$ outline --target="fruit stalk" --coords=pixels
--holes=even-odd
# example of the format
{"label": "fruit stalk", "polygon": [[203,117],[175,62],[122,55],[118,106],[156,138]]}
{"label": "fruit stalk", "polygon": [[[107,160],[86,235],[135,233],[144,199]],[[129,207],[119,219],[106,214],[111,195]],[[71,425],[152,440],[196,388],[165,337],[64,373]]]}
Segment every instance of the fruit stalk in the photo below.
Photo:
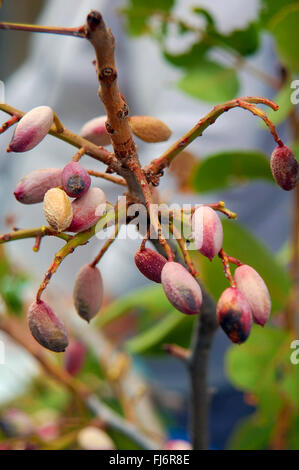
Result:
{"label": "fruit stalk", "polygon": [[117,223],[114,228],[114,232],[113,233],[105,243],[98,254],[90,264],[91,267],[95,267],[99,262],[103,256],[117,237],[120,227],[119,223],[118,225]]}
{"label": "fruit stalk", "polygon": [[275,111],[278,110],[278,106],[273,101],[260,97],[242,97],[244,98],[235,99],[216,106],[205,116],[190,130],[165,151],[161,156],[151,162],[144,170],[149,181],[159,174],[164,168],[168,167],[174,158],[198,137],[211,125],[215,122],[218,117],[228,110],[238,107],[249,110],[253,114],[257,115],[264,120],[270,129],[277,143],[279,140],[276,133],[274,125],[269,120],[264,113],[252,104],[263,104],[268,106]]}

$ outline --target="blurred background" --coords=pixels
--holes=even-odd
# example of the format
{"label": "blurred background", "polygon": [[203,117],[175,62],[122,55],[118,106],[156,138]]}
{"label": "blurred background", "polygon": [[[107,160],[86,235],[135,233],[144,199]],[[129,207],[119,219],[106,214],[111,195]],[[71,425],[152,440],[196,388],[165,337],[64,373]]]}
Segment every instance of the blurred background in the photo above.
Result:
{"label": "blurred background", "polygon": [[[290,105],[289,80],[297,74],[296,66],[286,60],[272,26],[287,17],[288,10],[282,15],[279,9],[293,7],[292,15],[298,15],[298,2],[272,2],[252,0],[153,1],[150,12],[143,1],[76,0],[26,1],[4,0],[0,13],[1,21],[72,27],[83,24],[89,9],[100,10],[116,37],[116,53],[120,87],[129,105],[131,115],[151,115],[162,119],[173,131],[170,142],[149,145],[138,140],[139,155],[143,165],[159,155],[187,131],[216,104],[238,96],[255,95],[274,99],[284,91],[283,113],[277,120],[280,136],[296,143],[287,120],[293,109]],[[238,222],[224,221],[224,235],[230,254],[250,263],[261,273],[269,286],[277,316],[275,327],[284,326],[279,314],[283,311],[290,286],[287,269],[290,258],[289,240],[292,214],[292,195],[275,186],[264,163],[274,148],[273,139],[256,118],[242,110],[234,110],[222,117],[188,148],[188,155],[178,158],[159,186],[162,201],[185,203],[226,201],[226,206],[238,214]],[[189,379],[183,364],[163,354],[161,345],[170,341],[187,346],[191,337],[193,322],[179,323],[163,337],[151,341],[146,333],[161,320],[170,307],[162,300],[160,289],[154,288],[137,272],[133,259],[141,240],[137,239],[119,239],[101,261],[105,290],[105,306],[101,315],[117,319],[95,323],[96,339],[88,339],[88,359],[82,372],[84,380],[117,409],[114,385],[105,386],[105,374],[97,369],[99,357],[107,365],[107,352],[118,348],[130,363],[129,394],[140,386],[147,390],[139,401],[141,415],[146,410],[153,431],[169,439],[191,440],[188,431],[188,407]],[[97,97],[97,82],[90,45],[82,39],[14,31],[0,31],[0,79],[5,83],[5,102],[25,112],[38,105],[50,105],[67,128],[77,133],[86,121],[104,113],[104,109]],[[260,392],[258,385],[226,373],[234,365],[255,368],[256,364],[247,363],[246,348],[238,365],[233,352],[227,366],[226,353],[231,344],[222,331],[218,331],[212,349],[209,376],[211,391],[211,448],[222,449],[228,446],[258,448],[280,445],[291,446],[290,442],[272,438],[274,414],[271,418],[258,407],[275,395],[271,383]],[[63,392],[39,379],[37,362],[0,332],[0,339],[6,343],[5,364],[0,366],[0,407],[3,412],[2,424],[3,442],[7,436],[7,423],[14,419],[18,409],[28,413],[39,428],[48,423],[56,423],[48,445],[63,446],[57,436],[57,422],[63,412],[68,416],[73,409]],[[4,154],[14,129],[10,129],[1,136],[0,211],[2,233],[10,231],[11,224],[22,228],[42,225],[44,221],[41,206],[22,206],[13,198],[13,191],[19,178],[38,168],[62,167],[71,159],[75,149],[49,136],[36,148],[25,154]],[[33,239],[7,244],[2,254],[2,268],[5,273],[0,289],[3,300],[2,310],[9,309],[14,320],[22,318],[22,308],[31,300],[61,241],[50,238],[43,240],[39,254],[32,251]],[[74,275],[83,263],[95,256],[102,242],[95,238],[89,244],[67,259],[53,278],[47,296],[73,331],[74,340],[86,341],[89,334],[78,319],[67,320],[74,314],[71,298]],[[216,299],[225,284],[217,259],[213,268],[204,262],[200,267],[204,281]],[[226,175],[225,163],[218,169],[224,176],[218,185],[210,164],[223,153],[233,176]],[[122,191],[105,180],[93,182],[104,190],[109,201],[115,202]],[[271,334],[257,332],[256,352],[263,342],[273,345]],[[102,170],[101,164],[85,156],[87,168]],[[251,426],[236,427],[245,418],[252,417]],[[73,438],[65,446],[85,446]],[[234,159],[240,155],[245,163],[239,168]],[[298,448],[297,440],[290,431],[293,447]],[[30,391],[35,405],[27,398]],[[276,407],[279,415],[284,404]],[[243,169],[249,161],[251,170]],[[290,389],[297,390],[295,381]],[[7,118],[1,113],[2,122]]]}

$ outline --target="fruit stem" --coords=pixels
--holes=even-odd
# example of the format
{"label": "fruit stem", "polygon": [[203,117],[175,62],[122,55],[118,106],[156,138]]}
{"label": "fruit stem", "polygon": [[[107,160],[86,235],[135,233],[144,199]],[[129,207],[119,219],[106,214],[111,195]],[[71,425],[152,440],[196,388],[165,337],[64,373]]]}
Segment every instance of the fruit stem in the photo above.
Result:
{"label": "fruit stem", "polygon": [[[229,262],[230,262],[230,259],[227,254],[223,249],[221,249],[218,255],[222,262],[225,275],[225,277],[229,280],[231,287],[236,287],[236,284],[234,279],[231,273]],[[230,258],[233,259],[235,258]]]}
{"label": "fruit stem", "polygon": [[85,147],[83,147],[79,149],[74,155],[72,159],[73,162],[78,162],[85,153]]}
{"label": "fruit stem", "polygon": [[2,125],[0,128],[0,134],[1,134],[7,130],[10,127],[20,120],[21,116],[19,116],[15,114],[16,115],[14,115],[4,123]]}
{"label": "fruit stem", "polygon": [[172,356],[178,359],[179,359],[185,363],[187,362],[191,355],[191,350],[182,347],[176,344],[164,344],[163,346],[163,350],[168,353]]}
{"label": "fruit stem", "polygon": [[189,271],[194,278],[198,277],[198,272],[197,272],[186,245],[185,241],[179,232],[175,227],[172,221],[169,225],[169,229],[170,231],[173,235],[182,252],[184,260],[187,266]]}
{"label": "fruit stem", "polygon": [[38,252],[40,248],[41,243],[42,235],[41,236],[40,234],[36,236],[35,243],[32,249],[34,252]]}
{"label": "fruit stem", "polygon": [[98,254],[90,264],[90,266],[94,268],[99,262],[103,256],[115,240],[117,237],[120,227],[119,223],[114,226],[114,231],[113,233],[106,242],[103,246]]}
{"label": "fruit stem", "polygon": [[58,116],[54,111],[53,113],[54,123],[56,128],[56,132],[60,134],[61,133],[63,132],[64,128],[64,127],[61,121]]}
{"label": "fruit stem", "polygon": [[102,178],[109,181],[122,186],[127,186],[126,180],[124,178],[109,174],[108,173],[100,172],[92,170],[87,170],[88,174],[92,176]]}
{"label": "fruit stem", "polygon": [[50,281],[54,273],[55,273],[62,262],[69,254],[73,253],[78,246],[85,245],[88,241],[95,233],[95,225],[89,229],[83,232],[78,233],[69,240],[56,254],[52,263],[47,271],[41,284],[37,292],[36,297],[36,301],[40,303],[41,296],[43,292],[46,288]]}
{"label": "fruit stem", "polygon": [[202,205],[207,206],[226,215],[229,219],[237,219],[237,214],[234,212],[225,207],[225,203],[222,201],[217,202],[219,203],[205,204]]}
{"label": "fruit stem", "polygon": [[151,162],[144,170],[149,182],[158,175],[164,168],[168,167],[175,157],[205,131],[209,126],[213,124],[219,116],[231,109],[239,107],[247,110],[263,119],[269,128],[276,142],[280,145],[281,140],[277,136],[274,124],[267,118],[266,114],[251,104],[263,104],[268,106],[276,112],[279,108],[277,104],[272,101],[262,97],[244,97],[240,98],[237,98],[216,106],[205,116],[190,130],[170,147],[159,157]]}
{"label": "fruit stem", "polygon": [[144,251],[145,249],[145,245],[148,239],[149,239],[150,233],[150,226],[149,229],[148,229],[146,234],[143,239],[139,249],[140,251]]}

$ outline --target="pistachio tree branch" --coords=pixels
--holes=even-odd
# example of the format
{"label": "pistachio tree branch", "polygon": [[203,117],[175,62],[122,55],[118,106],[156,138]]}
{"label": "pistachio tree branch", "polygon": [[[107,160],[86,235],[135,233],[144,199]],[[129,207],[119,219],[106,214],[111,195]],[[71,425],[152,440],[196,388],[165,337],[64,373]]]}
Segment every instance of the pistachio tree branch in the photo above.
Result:
{"label": "pistachio tree branch", "polygon": [[265,121],[276,142],[280,145],[281,141],[276,134],[275,128],[264,112],[258,109],[254,104],[262,104],[267,106],[276,111],[280,107],[272,101],[262,97],[243,97],[228,101],[220,105],[216,106],[205,116],[189,131],[181,138],[178,140],[159,157],[151,162],[151,163],[143,169],[149,182],[165,168],[168,167],[175,157],[189,145],[198,137],[202,135],[205,130],[211,125],[215,123],[216,119],[229,110],[238,107],[245,109],[258,116]]}
{"label": "pistachio tree branch", "polygon": [[[191,394],[189,402],[190,411],[189,413],[193,450],[204,450],[209,448],[209,421],[210,399],[208,383],[209,358],[215,333],[218,327],[216,316],[216,307],[215,302],[198,278],[196,279],[202,290],[203,298],[200,313],[197,318],[190,350],[184,356],[184,362],[188,370],[191,386]],[[157,243],[157,240],[151,240],[158,251],[163,254],[161,245]],[[184,262],[177,252],[176,261],[184,265]],[[171,354],[174,350],[168,350]],[[183,357],[179,357],[181,361]]]}
{"label": "pistachio tree branch", "polygon": [[202,289],[203,295],[203,300],[200,313],[196,322],[191,348],[192,352],[188,362],[188,366],[190,377],[191,387],[190,410],[191,427],[193,450],[202,450],[209,449],[209,443],[210,397],[208,381],[209,361],[211,349],[215,333],[218,327],[216,316],[216,310],[214,301],[204,288]]}
{"label": "pistachio tree branch", "polygon": [[145,203],[150,219],[152,225],[158,236],[159,241],[162,245],[169,259],[173,259],[173,253],[164,236],[157,212],[153,207],[152,193],[139,161],[136,147],[128,119],[129,109],[124,97],[120,91],[117,80],[117,72],[114,53],[115,49],[115,40],[111,30],[107,28],[101,14],[96,11],[92,11],[87,17],[85,29],[86,36],[93,46],[96,54],[96,70],[100,84],[99,92],[99,96],[105,106],[107,117],[106,128],[111,138],[115,156],[119,164],[118,173],[126,179],[130,196],[136,197],[140,202]]}
{"label": "pistachio tree branch", "polygon": [[49,236],[53,236],[61,239],[67,242],[72,240],[73,236],[62,232],[58,232],[54,231],[51,227],[47,226],[41,226],[41,227],[26,229],[17,229],[9,233],[4,234],[0,236],[0,244],[6,243],[12,241],[23,239],[40,237]]}

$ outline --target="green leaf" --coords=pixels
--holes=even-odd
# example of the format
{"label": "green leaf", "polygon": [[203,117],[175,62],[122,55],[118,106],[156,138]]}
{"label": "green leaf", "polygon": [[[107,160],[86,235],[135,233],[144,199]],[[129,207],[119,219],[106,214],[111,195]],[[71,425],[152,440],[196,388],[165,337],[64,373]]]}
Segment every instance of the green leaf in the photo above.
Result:
{"label": "green leaf", "polygon": [[86,383],[86,381],[85,376],[89,377],[93,375],[94,376],[98,379],[105,379],[105,375],[102,369],[101,365],[97,356],[95,355],[93,350],[89,349],[87,349],[83,367],[79,373],[79,377],[84,378],[84,383]]}
{"label": "green leaf", "polygon": [[271,21],[268,27],[274,36],[278,53],[283,63],[291,69],[295,71],[299,70],[298,39],[299,9],[299,2],[292,4],[279,11]]}
{"label": "green leaf", "polygon": [[219,44],[219,45],[223,44],[233,49],[243,56],[247,56],[252,54],[256,52],[259,47],[259,31],[258,27],[256,23],[250,23],[245,30],[237,30],[233,31],[228,35],[222,35],[217,32],[211,35]]}
{"label": "green leaf", "polygon": [[148,0],[129,0],[128,6],[121,10],[125,16],[127,21],[127,28],[129,33],[133,36],[137,36],[145,34],[151,31],[150,30],[148,24],[149,20],[151,16],[160,12],[164,13],[168,13],[175,4],[175,0],[151,0],[149,3]]}
{"label": "green leaf", "polygon": [[173,309],[170,313],[167,314],[164,318],[154,325],[125,343],[125,347],[131,354],[149,354],[151,355],[164,353],[162,348],[163,344],[172,343],[178,344],[183,347],[189,347],[194,323],[194,317],[182,314]]}
{"label": "green leaf", "polygon": [[261,0],[262,6],[260,16],[261,25],[262,24],[266,27],[267,27],[270,20],[281,10],[287,6],[293,4],[298,3],[298,0]]}
{"label": "green leaf", "polygon": [[97,321],[97,326],[102,327],[123,316],[135,310],[145,313],[150,312],[153,319],[164,312],[167,312],[173,308],[167,299],[160,285],[155,285],[153,286],[140,288],[108,305],[106,308],[102,309]]}
{"label": "green leaf", "polygon": [[299,437],[299,415],[297,410],[297,413],[293,413],[291,427],[288,431],[288,450],[298,450],[299,446],[298,447]]}
{"label": "green leaf", "polygon": [[206,21],[207,25],[213,28],[215,27],[215,21],[213,17],[210,12],[203,8],[194,6],[192,9],[192,11],[197,14],[204,17]]}
{"label": "green leaf", "polygon": [[254,326],[248,340],[241,347],[237,346],[232,346],[227,353],[226,358],[226,370],[233,385],[240,389],[252,392],[257,393],[259,389],[263,389],[265,385],[274,383],[277,378],[275,373],[277,365],[280,361],[284,361],[285,357],[278,352],[286,346],[286,343],[288,347],[290,343],[289,335],[285,331],[270,327],[266,327]]}
{"label": "green leaf", "polygon": [[[250,265],[257,270],[264,280],[269,290],[272,302],[272,313],[277,312],[285,307],[291,284],[290,279],[284,267],[279,264],[273,255],[265,245],[239,223],[229,220],[223,220],[224,238],[224,250],[231,255]],[[190,251],[193,260],[199,268],[202,281],[213,297],[217,300],[223,291],[223,290],[229,286],[222,269],[221,261],[216,259],[211,262],[197,251]]]}
{"label": "green leaf", "polygon": [[263,421],[257,413],[249,418],[247,418],[238,423],[229,439],[228,445],[228,449],[235,450],[259,450],[266,449],[268,445],[271,435],[273,432],[273,427],[274,421]]}
{"label": "green leaf", "polygon": [[202,58],[209,49],[211,47],[201,42],[195,44],[186,52],[182,54],[171,54],[166,51],[163,54],[165,59],[173,65],[177,67],[190,68],[200,66]]}
{"label": "green leaf", "polygon": [[241,184],[247,183],[252,180],[263,179],[273,183],[273,178],[271,173],[268,156],[259,151],[254,151],[232,150],[210,155],[196,165],[193,174],[191,184],[196,191],[203,192],[224,189]]}
{"label": "green leaf", "polygon": [[228,68],[212,61],[202,60],[199,67],[189,69],[184,76],[178,83],[179,88],[186,93],[198,99],[209,102],[218,102],[230,100],[237,95],[239,88],[239,81],[236,71],[232,68]]}
{"label": "green leaf", "polygon": [[12,274],[14,275],[9,274],[5,275],[0,278],[0,293],[7,307],[10,312],[16,315],[20,315],[23,310],[23,291],[27,284],[28,280],[25,276],[20,275],[19,273]]}
{"label": "green leaf", "polygon": [[127,450],[125,451],[134,450],[142,450],[142,447],[141,447],[133,440],[129,437],[119,431],[116,430],[111,427],[110,429],[109,427],[108,433],[115,444],[117,450]]}
{"label": "green leaf", "polygon": [[292,392],[286,385],[293,385],[297,391],[298,382],[289,382],[290,372],[290,368],[293,367],[290,362],[290,349],[291,337],[289,332],[270,327],[266,327],[262,330],[259,326],[255,326],[247,342],[240,348],[233,347],[227,352],[226,361],[227,372],[231,381],[236,387],[253,394],[257,399],[258,407],[260,415],[267,421],[271,420],[280,413],[285,403],[285,398],[287,393]]}

